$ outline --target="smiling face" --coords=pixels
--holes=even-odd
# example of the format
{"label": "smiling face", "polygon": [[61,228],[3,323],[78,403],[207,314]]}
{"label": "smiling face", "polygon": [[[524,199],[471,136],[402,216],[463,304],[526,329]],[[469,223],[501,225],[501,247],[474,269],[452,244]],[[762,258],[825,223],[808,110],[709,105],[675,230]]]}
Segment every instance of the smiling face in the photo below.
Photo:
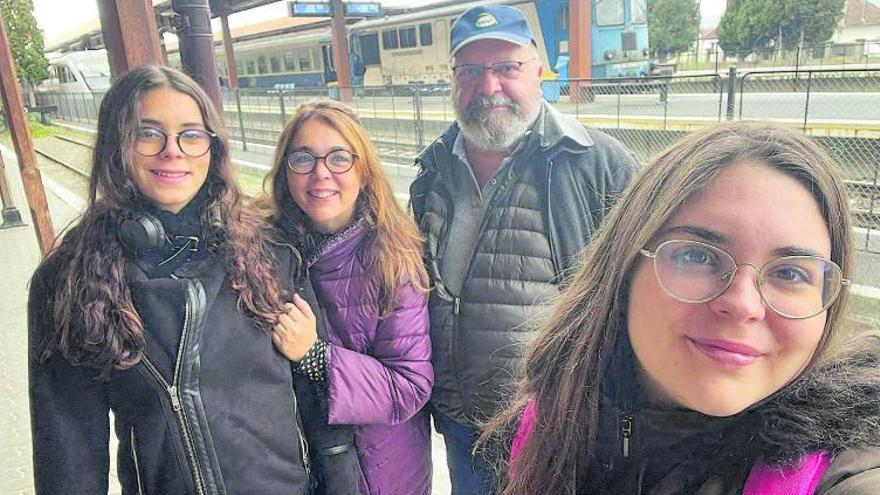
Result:
{"label": "smiling face", "polygon": [[[665,292],[658,283],[651,260],[644,257],[634,272],[628,306],[628,333],[648,389],[659,400],[715,416],[731,416],[776,392],[799,375],[810,360],[823,334],[827,313],[801,320],[786,319],[765,306],[756,287],[757,270],[743,265],[726,292],[708,302],[694,304],[677,301]],[[830,259],[831,240],[818,205],[806,188],[793,178],[763,164],[746,163],[728,166],[705,188],[691,197],[658,233],[649,250],[670,239],[688,239],[709,243],[730,253],[739,265],[750,263],[758,267],[782,254],[807,253]]]}
{"label": "smiling face", "polygon": [[141,99],[139,109],[139,128],[155,128],[170,136],[161,151],[156,156],[145,156],[134,151],[131,152],[131,175],[141,193],[161,209],[176,213],[186,206],[198,192],[206,180],[211,160],[211,151],[195,158],[188,156],[181,151],[173,134],[192,129],[205,130],[205,126],[199,106],[192,97],[170,88],[159,88],[148,91]]}
{"label": "smiling face", "polygon": [[[287,169],[287,184],[291,196],[299,207],[309,218],[315,228],[324,233],[335,232],[349,225],[354,221],[357,199],[362,187],[362,182],[358,168],[358,162],[355,158],[354,167],[344,173],[338,174],[330,172],[324,160],[319,159],[311,173],[305,174],[296,174]],[[336,150],[354,151],[352,147],[337,130],[320,120],[312,119],[304,123],[293,138],[287,149],[288,156],[292,151],[306,151],[315,156],[324,156]]]}
{"label": "smiling face", "polygon": [[542,67],[533,46],[520,46],[503,40],[488,39],[470,42],[455,55],[454,66],[471,64],[487,67],[500,62],[525,62],[514,78],[510,79],[488,70],[481,76],[462,84],[453,77],[453,91],[454,105],[459,124],[466,139],[479,148],[488,150],[509,148],[531,125],[537,116],[540,106],[540,77]]}

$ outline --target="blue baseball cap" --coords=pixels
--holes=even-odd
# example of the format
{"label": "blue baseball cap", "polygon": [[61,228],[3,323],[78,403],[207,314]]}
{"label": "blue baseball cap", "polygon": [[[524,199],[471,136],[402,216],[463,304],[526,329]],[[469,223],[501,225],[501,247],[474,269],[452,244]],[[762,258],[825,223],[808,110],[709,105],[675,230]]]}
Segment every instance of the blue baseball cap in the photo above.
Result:
{"label": "blue baseball cap", "polygon": [[450,59],[466,45],[474,41],[489,39],[497,39],[523,46],[535,43],[535,38],[528,24],[521,11],[514,7],[499,5],[490,5],[472,7],[463,13],[452,25],[450,39]]}

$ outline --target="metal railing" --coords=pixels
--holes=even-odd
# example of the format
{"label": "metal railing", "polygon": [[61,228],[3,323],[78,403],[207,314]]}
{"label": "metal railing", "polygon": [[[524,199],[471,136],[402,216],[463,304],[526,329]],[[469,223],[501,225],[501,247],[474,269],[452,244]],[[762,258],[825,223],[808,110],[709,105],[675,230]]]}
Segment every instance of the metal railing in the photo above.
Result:
{"label": "metal railing", "polygon": [[[725,120],[773,120],[795,127],[812,136],[838,160],[844,180],[849,184],[857,223],[867,231],[860,249],[880,253],[880,146],[880,69],[735,72],[724,75],[713,74],[657,77],[636,79],[544,80],[543,94],[557,109],[616,137],[645,162],[687,132]],[[409,85],[344,88],[248,89],[224,91],[224,116],[229,134],[237,145],[250,152],[272,155],[282,128],[302,103],[320,97],[345,98],[359,116],[386,164],[410,166],[420,151],[444,132],[455,118],[450,86],[443,84],[413,84]],[[73,94],[39,93],[37,103],[56,105],[59,119],[95,125],[102,94],[77,93]]]}
{"label": "metal railing", "polygon": [[748,51],[734,52],[725,52],[717,44],[688,51],[669,55],[659,63],[657,67],[680,71],[703,71],[726,72],[729,67],[736,67],[740,70],[748,70],[766,68],[773,70],[780,67],[789,67],[795,69],[814,69],[865,68],[876,67],[880,62],[880,40],[871,40],[852,43],[830,43],[806,44],[789,49],[777,48],[766,48]]}

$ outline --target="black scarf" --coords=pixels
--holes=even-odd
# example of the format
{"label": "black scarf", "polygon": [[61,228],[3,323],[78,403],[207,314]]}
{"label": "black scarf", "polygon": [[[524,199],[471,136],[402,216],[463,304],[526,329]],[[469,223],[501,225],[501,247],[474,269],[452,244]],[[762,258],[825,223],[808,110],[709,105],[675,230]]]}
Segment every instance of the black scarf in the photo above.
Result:
{"label": "black scarf", "polygon": [[[635,486],[641,485],[648,494],[662,484],[662,493],[693,493],[710,478],[720,478],[734,486],[741,486],[753,464],[758,460],[773,467],[791,464],[810,452],[827,451],[833,456],[846,449],[858,447],[880,447],[880,362],[876,338],[866,338],[862,351],[843,354],[818,364],[775,394],[735,416],[723,418],[707,416],[694,411],[659,406],[648,402],[637,378],[635,357],[624,334],[605,380],[605,398],[602,403],[597,453],[588,476],[589,493],[608,493],[609,486],[627,493]],[[633,432],[630,458],[623,458],[620,424],[624,416],[633,418]]]}
{"label": "black scarf", "polygon": [[205,259],[209,254],[203,234],[202,223],[202,213],[209,198],[207,188],[203,186],[197,194],[186,206],[176,213],[170,212],[157,207],[151,203],[144,206],[145,210],[156,217],[162,224],[167,238],[164,247],[148,250],[139,257],[139,263],[150,278],[167,277],[183,265],[190,262]]}

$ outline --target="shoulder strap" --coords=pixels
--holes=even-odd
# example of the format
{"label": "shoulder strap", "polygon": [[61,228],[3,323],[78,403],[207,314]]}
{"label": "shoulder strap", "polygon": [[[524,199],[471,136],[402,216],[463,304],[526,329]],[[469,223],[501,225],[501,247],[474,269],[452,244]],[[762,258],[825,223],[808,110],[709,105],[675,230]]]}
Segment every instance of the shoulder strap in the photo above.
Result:
{"label": "shoulder strap", "polygon": [[808,454],[801,458],[797,465],[780,468],[773,468],[758,461],[752,468],[743,491],[743,495],[772,495],[777,494],[800,495],[814,495],[825,472],[830,464],[830,457],[825,450]]}

